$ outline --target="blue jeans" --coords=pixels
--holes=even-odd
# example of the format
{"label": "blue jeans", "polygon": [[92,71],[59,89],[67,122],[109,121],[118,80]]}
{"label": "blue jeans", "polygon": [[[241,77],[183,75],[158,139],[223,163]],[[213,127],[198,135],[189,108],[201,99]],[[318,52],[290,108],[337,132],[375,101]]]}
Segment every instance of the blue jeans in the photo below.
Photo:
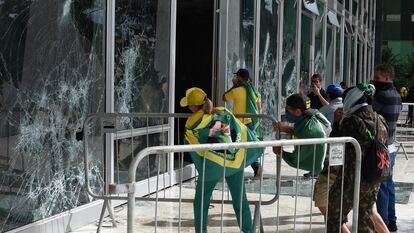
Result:
{"label": "blue jeans", "polygon": [[[260,163],[258,158],[257,160],[252,163],[251,166],[254,171],[255,174],[255,176],[258,169],[260,167]],[[247,128],[251,130],[254,133],[253,123],[250,123],[246,124]]]}
{"label": "blue jeans", "polygon": [[[393,180],[393,176],[392,175],[389,179],[381,184],[380,189],[378,193],[377,200],[376,204],[378,213],[380,214],[386,225],[390,224],[394,224],[396,223],[395,200],[395,185]],[[391,165],[392,171],[395,163],[395,160],[396,152],[394,152],[389,154]]]}

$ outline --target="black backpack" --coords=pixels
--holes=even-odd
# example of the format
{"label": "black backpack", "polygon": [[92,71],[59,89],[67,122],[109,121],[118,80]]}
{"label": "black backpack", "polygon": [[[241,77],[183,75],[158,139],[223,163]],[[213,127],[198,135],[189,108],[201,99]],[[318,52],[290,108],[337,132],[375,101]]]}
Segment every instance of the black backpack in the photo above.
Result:
{"label": "black backpack", "polygon": [[391,163],[389,157],[388,147],[378,139],[378,121],[379,115],[375,112],[375,130],[369,129],[369,125],[362,119],[367,128],[367,134],[371,135],[375,134],[375,137],[371,139],[371,143],[369,148],[365,152],[362,158],[361,175],[362,181],[369,183],[377,183],[385,181],[391,177],[392,173]]}

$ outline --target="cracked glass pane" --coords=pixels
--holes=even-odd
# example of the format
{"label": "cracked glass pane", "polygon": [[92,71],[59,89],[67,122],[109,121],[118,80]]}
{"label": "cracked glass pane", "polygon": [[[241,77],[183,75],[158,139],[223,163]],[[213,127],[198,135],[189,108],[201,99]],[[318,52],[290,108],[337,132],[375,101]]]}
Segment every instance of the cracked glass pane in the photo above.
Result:
{"label": "cracked glass pane", "polygon": [[310,89],[310,78],[313,74],[310,69],[311,63],[312,46],[313,24],[313,19],[307,15],[302,13],[301,41],[301,52],[300,61],[301,59],[300,68],[300,84]]}
{"label": "cracked glass pane", "polygon": [[[262,96],[262,103],[263,113],[272,116],[277,116],[278,112],[278,93],[279,79],[277,66],[278,62],[277,46],[278,38],[277,32],[278,30],[278,5],[276,0],[262,0],[261,5],[260,33],[259,50],[259,90]],[[263,136],[268,137],[272,136],[273,132],[271,122],[266,120],[267,121],[262,121]]]}
{"label": "cracked glass pane", "polygon": [[282,98],[281,102],[282,104],[281,109],[285,109],[285,99],[290,95],[297,92],[297,80],[296,76],[297,72],[296,57],[296,34],[297,8],[296,1],[284,1],[283,37],[283,44],[282,67],[283,70],[282,75]]}
{"label": "cracked glass pane", "polygon": [[227,44],[228,48],[227,57],[227,63],[228,67],[227,72],[227,86],[232,87],[232,80],[236,71],[241,68],[244,68],[249,70],[251,76],[253,76],[253,55],[254,47],[253,49],[254,33],[254,0],[243,0],[241,1],[229,1],[228,34],[228,40]]}
{"label": "cracked glass pane", "polygon": [[[130,113],[130,112],[149,113],[157,113],[168,112],[168,91],[170,55],[170,10],[170,0],[149,1],[145,0],[116,0],[115,16],[115,112]],[[135,128],[147,126],[147,122],[143,119],[139,119],[133,123]],[[149,119],[148,125],[154,125],[159,124],[158,120]]]}
{"label": "cracked glass pane", "polygon": [[335,29],[337,28],[330,26],[332,25],[328,25],[327,27],[326,44],[326,67],[327,67],[326,71],[326,75],[325,84],[328,85],[334,83],[334,73],[333,69],[334,55],[334,46],[333,33],[335,33]]}
{"label": "cracked glass pane", "polygon": [[323,52],[323,30],[325,26],[324,21],[325,16],[324,9],[324,4],[318,1],[317,4],[319,11],[320,14],[316,17],[315,22],[315,40],[314,63],[315,61],[314,68],[314,73],[317,73],[322,75],[324,81],[326,77],[326,63],[324,59]]}
{"label": "cracked glass pane", "polygon": [[[91,201],[84,188],[83,145],[81,134],[84,120],[90,113],[105,112],[105,19],[106,5],[104,0],[72,0],[58,1],[44,0],[32,1],[10,0],[0,2],[0,77],[0,172],[0,233],[68,210]],[[90,164],[91,184],[96,190],[101,190],[103,158],[95,157]]]}

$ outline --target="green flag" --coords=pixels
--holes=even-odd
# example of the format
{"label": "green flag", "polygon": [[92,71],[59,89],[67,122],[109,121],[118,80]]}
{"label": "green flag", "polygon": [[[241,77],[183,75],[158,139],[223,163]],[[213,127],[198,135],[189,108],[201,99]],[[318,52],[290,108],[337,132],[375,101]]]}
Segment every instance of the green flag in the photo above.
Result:
{"label": "green flag", "polygon": [[[258,114],[260,113],[259,110],[257,103],[258,99],[262,98],[261,97],[260,93],[258,91],[253,85],[251,82],[245,82],[240,85],[243,86],[246,90],[246,113],[253,114]],[[255,130],[259,127],[259,123],[260,123],[258,118],[252,118],[253,128]]]}

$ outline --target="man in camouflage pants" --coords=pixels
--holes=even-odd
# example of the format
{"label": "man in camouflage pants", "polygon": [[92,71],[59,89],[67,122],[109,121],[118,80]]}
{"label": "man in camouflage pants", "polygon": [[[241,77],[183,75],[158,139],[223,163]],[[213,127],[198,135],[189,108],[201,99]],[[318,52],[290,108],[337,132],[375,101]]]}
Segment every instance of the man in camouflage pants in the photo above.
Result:
{"label": "man in camouflage pants", "polygon": [[[370,146],[372,141],[369,137],[368,132],[368,127],[371,131],[374,129],[380,141],[385,143],[387,139],[387,127],[384,119],[373,111],[371,104],[372,100],[372,96],[376,89],[372,85],[360,84],[358,86],[347,90],[344,94],[344,102],[343,115],[340,121],[334,123],[331,136],[347,136],[354,137],[360,144],[363,156]],[[354,181],[355,177],[355,151],[352,145],[348,143],[345,149],[344,175],[343,186],[343,192],[341,192],[342,180],[342,169],[334,169],[336,172],[336,181],[332,186],[329,193],[329,199],[327,232],[334,233],[340,232],[341,225],[346,222],[348,214],[353,206]],[[372,211],[377,195],[380,183],[370,183],[361,179],[360,186],[359,218],[358,225],[358,233],[374,233],[374,223],[372,217]],[[342,213],[341,212],[341,198],[343,198]],[[376,119],[378,122],[378,130],[375,125]]]}

